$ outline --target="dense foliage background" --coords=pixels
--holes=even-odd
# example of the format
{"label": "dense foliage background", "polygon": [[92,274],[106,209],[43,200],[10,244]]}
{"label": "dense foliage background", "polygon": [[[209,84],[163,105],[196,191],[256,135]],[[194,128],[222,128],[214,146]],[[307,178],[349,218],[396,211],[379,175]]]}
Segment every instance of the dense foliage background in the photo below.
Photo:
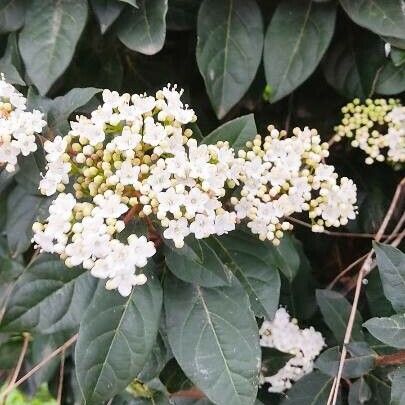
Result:
{"label": "dense foliage background", "polygon": [[[126,298],[106,289],[82,269],[67,270],[58,258],[34,253],[31,243],[33,221],[45,215],[50,201],[38,194],[37,185],[44,166],[42,150],[20,162],[19,171],[13,176],[0,172],[0,307],[3,318],[0,328],[0,380],[3,387],[22,376],[61,346],[62,355],[49,361],[7,397],[9,403],[30,403],[28,397],[36,396],[32,403],[54,403],[50,395],[64,404],[103,404],[250,405],[256,400],[260,357],[257,326],[263,317],[271,318],[280,303],[303,325],[314,325],[326,338],[329,347],[318,360],[316,370],[297,383],[285,396],[267,393],[265,386],[259,390],[256,404],[326,404],[344,337],[360,262],[330,287],[329,283],[349,265],[371,250],[371,238],[354,237],[353,233],[374,234],[378,231],[403,174],[384,164],[364,165],[364,156],[344,143],[332,146],[331,159],[341,174],[353,177],[359,189],[359,216],[347,226],[347,235],[311,234],[309,229],[300,226],[277,247],[262,242],[242,230],[219,240],[191,241],[180,253],[166,246],[150,269],[151,281]],[[243,0],[0,0],[0,70],[28,96],[29,106],[45,113],[48,121],[47,138],[68,132],[68,118],[76,111],[86,113],[96,107],[99,89],[107,88],[125,92],[152,92],[169,82],[184,87],[187,100],[197,114],[200,134],[239,142],[264,131],[270,122],[282,130],[305,125],[317,128],[326,142],[333,136],[333,127],[340,121],[340,107],[355,97],[400,96],[405,89],[405,6],[401,0],[279,1]],[[405,374],[399,349],[405,349],[405,256],[389,244],[376,246],[378,270],[372,270],[361,295],[339,401],[351,404],[404,404],[403,383]],[[270,371],[279,369],[289,358],[276,352],[263,352],[262,364]],[[400,222],[404,201],[399,197],[392,212],[390,229]],[[401,239],[393,237],[387,240],[399,244]],[[17,363],[26,348],[20,369]]]}

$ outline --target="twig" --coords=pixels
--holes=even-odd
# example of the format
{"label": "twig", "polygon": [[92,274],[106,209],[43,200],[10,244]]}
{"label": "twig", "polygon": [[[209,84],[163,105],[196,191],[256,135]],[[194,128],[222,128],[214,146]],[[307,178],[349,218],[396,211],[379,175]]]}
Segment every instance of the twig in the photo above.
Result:
{"label": "twig", "polygon": [[64,373],[65,357],[65,350],[63,350],[61,354],[61,360],[60,369],[58,386],[57,397],[57,404],[59,405],[61,404],[63,388]]}
{"label": "twig", "polygon": [[200,399],[205,398],[205,397],[204,393],[198,389],[194,388],[187,390],[181,390],[171,394],[170,397],[173,398],[177,398],[175,397],[182,398]]}
{"label": "twig", "polygon": [[392,354],[386,355],[381,355],[376,358],[375,363],[378,366],[392,366],[401,365],[405,364],[405,350],[403,350]]}
{"label": "twig", "polygon": [[[350,341],[356,313],[359,301],[364,276],[370,271],[371,264],[372,262],[373,248],[368,254],[363,264],[360,269],[357,280],[355,293],[347,327],[344,338],[342,351],[339,363],[338,373],[335,379],[337,384],[333,384],[328,400],[327,405],[336,405],[339,391],[339,387],[342,376],[344,364],[347,354],[347,345]],[[404,177],[397,187],[393,199],[374,240],[379,241],[384,233],[393,214],[396,206],[401,194],[403,185],[405,184],[405,179]]]}
{"label": "twig", "polygon": [[353,268],[367,257],[368,253],[360,257],[353,262],[338,274],[327,287],[328,289],[332,289],[339,280],[345,275]]}
{"label": "twig", "polygon": [[69,339],[65,343],[50,354],[34,367],[26,374],[13,384],[10,384],[0,396],[0,403],[12,390],[16,388],[24,382],[29,378],[36,372],[56,356],[60,353],[65,351],[69,347],[77,340],[79,334],[76,334]]}

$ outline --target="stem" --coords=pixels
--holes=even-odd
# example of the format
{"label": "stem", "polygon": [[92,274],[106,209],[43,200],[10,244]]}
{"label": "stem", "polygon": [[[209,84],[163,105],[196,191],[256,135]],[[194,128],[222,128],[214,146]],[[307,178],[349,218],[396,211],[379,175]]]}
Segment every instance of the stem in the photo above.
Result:
{"label": "stem", "polygon": [[33,375],[37,371],[41,368],[56,356],[60,353],[63,352],[74,343],[75,343],[78,337],[78,334],[75,334],[61,346],[54,351],[50,354],[34,367],[26,374],[13,384],[10,384],[6,389],[0,396],[0,404],[9,393],[20,385]]}
{"label": "stem", "polygon": [[64,375],[65,355],[65,350],[63,350],[61,354],[61,360],[60,369],[58,386],[57,397],[57,404],[60,405],[62,400],[63,383]]}
{"label": "stem", "polygon": [[391,354],[378,356],[375,361],[377,367],[378,366],[392,366],[401,365],[405,364],[405,350],[404,350]]}

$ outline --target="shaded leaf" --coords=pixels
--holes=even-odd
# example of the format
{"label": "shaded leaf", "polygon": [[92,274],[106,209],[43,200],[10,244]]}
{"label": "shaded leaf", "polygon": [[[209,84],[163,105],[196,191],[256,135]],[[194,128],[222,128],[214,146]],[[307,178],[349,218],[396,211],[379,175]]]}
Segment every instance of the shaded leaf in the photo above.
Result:
{"label": "shaded leaf", "polygon": [[91,0],[91,4],[95,14],[100,26],[101,33],[104,34],[119,16],[124,6],[123,2],[121,2],[114,0]]}
{"label": "shaded leaf", "polygon": [[79,336],[75,352],[76,374],[86,404],[99,404],[123,390],[141,371],[145,364],[151,351],[157,335],[162,302],[162,293],[160,284],[155,275],[149,273],[147,284],[134,288],[128,297],[121,297],[117,291],[109,291],[105,289],[104,283],[100,282],[93,300],[83,317],[80,325]]}
{"label": "shaded leaf", "polygon": [[365,380],[372,392],[371,399],[365,404],[370,405],[385,405],[389,404],[391,388],[390,385],[378,376],[373,374],[368,374],[370,375],[365,376]]}
{"label": "shaded leaf", "polygon": [[366,382],[365,382],[364,378],[360,378],[351,384],[349,391],[348,400],[348,405],[363,405],[370,399],[372,394],[370,389]]}
{"label": "shaded leaf", "polygon": [[230,145],[236,151],[245,147],[246,142],[251,140],[257,135],[257,130],[253,113],[248,115],[242,116],[227,122],[217,128],[208,135],[204,137],[202,143],[207,144],[214,144],[219,141],[228,141]]}
{"label": "shaded leaf", "polygon": [[78,269],[67,269],[61,260],[50,255],[41,255],[24,273],[18,280],[11,294],[1,326],[3,330],[16,332],[31,331],[42,333],[53,333],[58,331],[74,329],[78,326],[83,314],[93,296],[96,285],[96,281],[89,272]]}
{"label": "shaded leaf", "polygon": [[277,349],[265,347],[262,347],[262,363],[261,371],[264,376],[271,376],[276,374],[280,369],[284,367],[289,360],[294,357],[294,355],[287,353],[279,351]]}
{"label": "shaded leaf", "polygon": [[384,294],[379,272],[373,270],[367,277],[367,283],[365,286],[365,291],[367,299],[369,309],[371,316],[390,316],[394,314],[393,308],[390,303],[387,299]]}
{"label": "shaded leaf", "polygon": [[404,389],[405,383],[405,367],[401,366],[394,371],[392,375],[392,383],[391,398],[390,405],[405,405],[405,393]]}
{"label": "shaded leaf", "polygon": [[259,8],[254,0],[204,0],[199,11],[197,25],[197,35],[198,39],[196,52],[198,67],[204,79],[209,98],[218,118],[223,118],[230,109],[241,99],[248,89],[254,78],[261,59],[263,43],[263,23]]}
{"label": "shaded leaf", "polygon": [[390,317],[382,318],[372,318],[365,322],[363,325],[373,336],[382,342],[393,347],[400,348],[405,348],[405,314],[398,314]]}
{"label": "shaded leaf", "polygon": [[130,7],[119,20],[119,26],[117,30],[118,37],[124,45],[133,50],[146,55],[152,55],[160,51],[164,44],[166,33],[166,24],[165,19],[167,11],[167,0],[139,0],[139,4],[137,8]]}
{"label": "shaded leaf", "polygon": [[24,0],[0,0],[0,33],[5,33],[13,31],[16,31],[21,28],[24,23],[25,8],[25,4],[26,4]]}
{"label": "shaded leaf", "polygon": [[197,16],[198,10],[202,0],[169,0],[169,5],[166,19],[167,21],[167,26],[169,30],[181,31],[186,30],[192,29],[196,26]]}
{"label": "shaded leaf", "polygon": [[391,49],[390,55],[391,59],[393,62],[394,66],[398,67],[399,66],[403,65],[405,62],[405,50],[399,48],[393,47]]}
{"label": "shaded leaf", "polygon": [[184,283],[170,275],[165,281],[165,311],[169,342],[175,357],[186,374],[206,395],[210,400],[219,405],[253,405],[256,397],[258,380],[257,376],[260,363],[260,352],[258,331],[255,319],[249,308],[249,299],[235,279],[231,287],[206,288]]}
{"label": "shaded leaf", "polygon": [[190,389],[193,385],[193,384],[184,373],[183,371],[177,362],[175,358],[172,358],[167,364],[162,371],[159,377],[164,384],[169,393],[174,393],[178,391]]}
{"label": "shaded leaf", "polygon": [[275,102],[289,94],[310,76],[318,65],[331,40],[334,30],[336,11],[336,6],[334,2],[316,3],[310,0],[285,0],[280,3],[273,15],[265,37],[264,46],[264,64],[266,80],[272,91],[270,101]]}
{"label": "shaded leaf", "polygon": [[380,94],[387,95],[393,95],[401,93],[405,90],[405,65],[395,66],[392,61],[388,60],[384,65],[378,76],[378,79],[376,85],[376,92]]}
{"label": "shaded leaf", "polygon": [[87,0],[60,0],[56,2],[52,0],[34,0],[29,2],[25,25],[19,36],[19,47],[28,74],[41,95],[45,95],[53,84],[64,72],[72,59],[77,43],[85,25],[87,17]]}

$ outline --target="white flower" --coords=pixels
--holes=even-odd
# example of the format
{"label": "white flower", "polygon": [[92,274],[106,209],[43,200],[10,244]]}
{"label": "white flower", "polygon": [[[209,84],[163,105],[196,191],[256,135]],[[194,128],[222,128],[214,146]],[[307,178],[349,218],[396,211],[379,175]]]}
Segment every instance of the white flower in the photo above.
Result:
{"label": "white flower", "polygon": [[122,135],[118,136],[114,138],[114,142],[118,149],[118,150],[122,151],[126,151],[131,149],[135,149],[140,142],[142,138],[140,134],[132,132],[130,128],[128,127],[124,127],[122,131]]}
{"label": "white flower", "polygon": [[183,217],[178,220],[171,220],[169,223],[168,228],[164,230],[163,236],[167,239],[172,239],[174,242],[176,247],[179,248],[183,247],[184,243],[184,238],[189,235],[190,232],[186,218]]}
{"label": "white flower", "polygon": [[118,218],[129,209],[125,204],[121,203],[121,200],[119,196],[113,193],[108,190],[102,195],[100,194],[94,197],[94,202],[98,205],[97,209],[93,210],[96,214],[101,216],[104,218]]}
{"label": "white flower", "polygon": [[122,163],[119,170],[118,169],[116,173],[119,178],[120,182],[124,185],[132,185],[139,184],[138,178],[140,171],[140,166],[132,166],[132,165],[131,161],[127,160]]}
{"label": "white flower", "polygon": [[113,289],[117,289],[120,294],[125,297],[130,295],[133,287],[138,285],[142,285],[146,283],[147,277],[143,274],[137,275],[123,269],[119,270],[112,278],[108,280],[106,284],[106,288],[110,290]]}
{"label": "white flower", "polygon": [[67,142],[60,136],[56,136],[53,141],[45,141],[44,146],[45,151],[47,152],[46,159],[49,162],[54,162],[60,159],[61,155],[65,152],[67,146]]}
{"label": "white flower", "polygon": [[144,125],[143,140],[144,142],[153,146],[156,146],[164,140],[167,136],[165,129],[160,123],[155,123],[152,117],[147,117],[144,121]]}

